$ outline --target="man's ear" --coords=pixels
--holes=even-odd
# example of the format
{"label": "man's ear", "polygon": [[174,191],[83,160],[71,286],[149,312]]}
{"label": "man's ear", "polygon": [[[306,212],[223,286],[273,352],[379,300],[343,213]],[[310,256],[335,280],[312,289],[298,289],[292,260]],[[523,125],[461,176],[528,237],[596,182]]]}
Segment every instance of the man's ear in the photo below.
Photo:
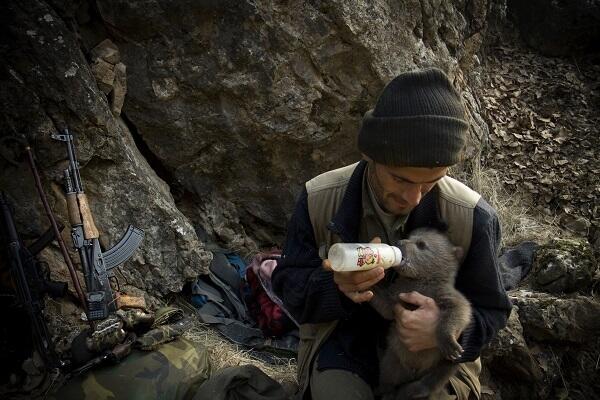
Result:
{"label": "man's ear", "polygon": [[454,254],[457,260],[461,260],[464,254],[464,253],[462,248],[457,246],[458,247],[454,247]]}

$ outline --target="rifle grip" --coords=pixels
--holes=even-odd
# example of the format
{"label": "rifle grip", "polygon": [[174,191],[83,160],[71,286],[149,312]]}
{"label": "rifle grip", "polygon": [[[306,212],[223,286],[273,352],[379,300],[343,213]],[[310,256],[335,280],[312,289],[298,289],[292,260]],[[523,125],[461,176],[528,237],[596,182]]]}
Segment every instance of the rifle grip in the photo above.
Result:
{"label": "rifle grip", "polygon": [[77,198],[79,205],[79,210],[81,214],[83,224],[84,236],[86,240],[97,238],[99,237],[99,233],[95,225],[89,205],[87,199],[86,195],[83,193],[78,193]]}
{"label": "rifle grip", "polygon": [[77,198],[75,193],[70,193],[66,195],[67,206],[68,210],[69,221],[73,226],[82,224],[81,217],[79,211],[79,207],[77,202]]}

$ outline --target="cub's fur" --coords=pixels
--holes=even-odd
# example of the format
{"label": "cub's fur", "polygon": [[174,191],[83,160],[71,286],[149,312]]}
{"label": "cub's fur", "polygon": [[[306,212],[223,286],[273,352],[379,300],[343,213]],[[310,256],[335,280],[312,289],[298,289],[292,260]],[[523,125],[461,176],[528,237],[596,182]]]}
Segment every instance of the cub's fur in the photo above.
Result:
{"label": "cub's fur", "polygon": [[454,283],[463,249],[452,245],[447,236],[433,229],[422,228],[412,232],[407,240],[401,241],[400,245],[403,255],[403,263],[395,268],[396,274],[392,281],[376,285],[373,289],[375,295],[371,301],[372,307],[386,319],[395,321],[394,306],[402,302],[397,295],[414,291],[434,299],[440,311],[440,318],[436,334],[438,348],[414,352],[410,352],[400,339],[395,322],[390,327],[387,338],[387,346],[380,360],[380,389],[384,399],[429,398],[440,392],[459,368],[452,360],[460,357],[463,350],[456,338],[470,322],[471,308],[467,299],[455,289]]}

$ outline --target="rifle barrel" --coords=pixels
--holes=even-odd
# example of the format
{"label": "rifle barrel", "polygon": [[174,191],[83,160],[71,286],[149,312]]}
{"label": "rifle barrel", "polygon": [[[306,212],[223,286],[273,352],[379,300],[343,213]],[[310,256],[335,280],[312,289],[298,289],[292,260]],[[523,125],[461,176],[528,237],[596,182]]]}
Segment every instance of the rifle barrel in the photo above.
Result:
{"label": "rifle barrel", "polygon": [[69,168],[71,171],[71,177],[73,181],[73,185],[75,192],[79,193],[83,193],[83,188],[81,179],[73,141],[74,141],[73,135],[66,128],[64,131],[67,138],[67,148],[69,160]]}

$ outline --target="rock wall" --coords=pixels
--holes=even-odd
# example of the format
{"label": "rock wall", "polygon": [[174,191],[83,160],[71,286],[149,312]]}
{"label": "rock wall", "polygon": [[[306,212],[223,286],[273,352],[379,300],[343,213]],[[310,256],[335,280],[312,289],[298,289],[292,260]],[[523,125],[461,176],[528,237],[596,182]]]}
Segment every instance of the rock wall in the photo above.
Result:
{"label": "rock wall", "polygon": [[[293,203],[304,181],[327,169],[357,160],[355,138],[362,114],[371,107],[384,84],[397,73],[420,66],[436,65],[446,70],[464,90],[473,121],[471,154],[476,152],[487,128],[479,115],[479,105],[465,84],[464,73],[476,65],[476,54],[486,26],[487,2],[482,0],[440,2],[430,0],[357,2],[339,1],[219,1],[121,0],[91,1],[27,0],[2,4],[2,85],[3,135],[27,133],[44,173],[44,183],[58,213],[64,221],[64,200],[59,186],[66,155],[63,147],[48,137],[54,130],[67,126],[76,133],[84,184],[105,243],[114,242],[130,222],[146,230],[147,236],[133,263],[122,269],[128,283],[157,297],[180,289],[185,281],[204,271],[210,256],[202,249],[205,241],[248,253],[258,246],[280,244]],[[19,206],[19,223],[33,236],[43,230],[40,207],[31,186],[29,175],[22,162],[18,167],[6,163],[0,175],[0,181]]]}
{"label": "rock wall", "polygon": [[[320,172],[356,160],[355,137],[361,116],[373,103],[379,91],[387,81],[401,71],[424,65],[438,65],[457,75],[460,60],[469,60],[477,50],[478,38],[485,23],[485,2],[377,1],[372,3],[339,1],[293,2],[254,1],[179,2],[174,7],[171,1],[136,2],[113,0],[97,3],[97,16],[120,48],[128,73],[128,93],[124,112],[155,159],[170,175],[172,185],[178,185],[182,208],[213,237],[242,247],[250,245],[231,232],[244,233],[264,244],[279,243],[292,205],[302,182]],[[237,215],[232,224],[217,224],[207,216],[218,215],[222,204],[232,203]],[[99,39],[90,34],[89,46]]]}

